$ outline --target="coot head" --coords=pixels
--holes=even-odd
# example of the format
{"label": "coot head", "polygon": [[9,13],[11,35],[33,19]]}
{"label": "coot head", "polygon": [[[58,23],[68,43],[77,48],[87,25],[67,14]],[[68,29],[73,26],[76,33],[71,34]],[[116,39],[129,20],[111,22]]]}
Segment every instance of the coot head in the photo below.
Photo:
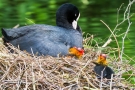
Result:
{"label": "coot head", "polygon": [[73,29],[80,30],[80,28],[78,24],[77,25],[78,18],[79,20],[80,14],[78,8],[72,4],[68,3],[61,5],[58,9],[56,13],[56,22],[57,26],[64,27],[64,28]]}

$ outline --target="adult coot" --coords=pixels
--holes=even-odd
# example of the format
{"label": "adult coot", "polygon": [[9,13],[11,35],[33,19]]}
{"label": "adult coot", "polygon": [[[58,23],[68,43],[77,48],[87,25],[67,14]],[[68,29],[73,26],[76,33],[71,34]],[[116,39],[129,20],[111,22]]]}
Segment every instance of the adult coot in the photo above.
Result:
{"label": "adult coot", "polygon": [[[106,54],[100,54],[97,61],[96,62],[92,62],[96,65],[94,68],[95,73],[97,74],[97,78],[100,79],[102,75],[103,78],[111,79],[111,75],[115,73],[114,72],[111,68],[107,66]],[[103,71],[103,75],[102,73]]]}
{"label": "adult coot", "polygon": [[71,47],[83,48],[82,47],[82,33],[81,29],[77,23],[77,21],[79,18],[80,14],[78,8],[72,4],[68,3],[61,5],[58,9],[56,13],[56,22],[57,26],[45,25],[41,24],[37,24],[26,26],[21,27],[13,29],[2,29],[3,39],[5,44],[8,43],[10,43],[15,46],[20,48],[21,50],[25,50],[30,53],[34,53],[34,54],[38,53],[38,55],[46,55],[57,56],[58,54],[63,55],[67,55],[70,48]]}

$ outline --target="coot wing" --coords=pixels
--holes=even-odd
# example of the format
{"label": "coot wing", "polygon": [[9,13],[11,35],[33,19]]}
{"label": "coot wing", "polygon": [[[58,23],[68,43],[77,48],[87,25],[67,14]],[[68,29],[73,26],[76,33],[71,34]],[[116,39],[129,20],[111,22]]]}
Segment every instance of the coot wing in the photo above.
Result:
{"label": "coot wing", "polygon": [[37,24],[33,25],[25,26],[22,27],[10,29],[6,29],[2,28],[2,33],[4,37],[4,38],[6,41],[10,41],[21,37],[25,35],[30,33],[31,32],[35,32],[33,31],[37,30],[35,31],[43,29],[40,27],[43,25],[35,25]]}
{"label": "coot wing", "polygon": [[[17,47],[18,45],[21,50],[25,50],[31,53],[33,52],[34,54],[38,52],[38,55],[42,55],[40,54],[46,55],[57,56],[57,54],[61,54],[64,55],[68,54],[68,51],[69,47],[73,47],[74,46],[78,47],[82,47],[82,37],[81,33],[80,33],[76,30],[67,30],[61,27],[45,25],[34,25],[32,26],[26,26],[24,27],[28,30],[23,29],[23,31],[21,31],[21,29],[16,30],[16,31],[19,31],[20,33],[23,32],[23,35],[17,33],[16,35],[12,35],[15,37],[11,39],[13,40],[9,40],[9,44],[10,43]],[[9,30],[12,31],[8,33],[12,33],[11,32],[15,31],[15,30]]]}

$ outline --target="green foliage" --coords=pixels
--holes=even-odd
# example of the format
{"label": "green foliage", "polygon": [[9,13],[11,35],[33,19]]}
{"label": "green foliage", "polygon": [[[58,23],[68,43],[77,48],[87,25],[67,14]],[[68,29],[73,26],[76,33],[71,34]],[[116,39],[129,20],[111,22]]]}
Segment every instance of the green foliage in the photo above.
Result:
{"label": "green foliage", "polygon": [[132,84],[135,84],[135,73],[134,75],[133,70],[132,72],[131,70],[123,74],[122,78],[124,78]]}

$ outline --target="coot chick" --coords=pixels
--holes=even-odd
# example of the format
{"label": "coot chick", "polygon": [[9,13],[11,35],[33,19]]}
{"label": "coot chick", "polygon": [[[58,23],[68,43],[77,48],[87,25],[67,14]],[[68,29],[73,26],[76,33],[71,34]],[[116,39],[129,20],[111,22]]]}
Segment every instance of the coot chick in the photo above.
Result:
{"label": "coot chick", "polygon": [[56,22],[57,26],[54,26],[42,24],[37,24],[26,26],[21,27],[12,29],[2,29],[2,33],[5,46],[7,42],[8,43],[11,43],[13,46],[18,47],[19,45],[20,50],[26,50],[27,52],[37,54],[38,52],[38,55],[46,55],[57,56],[58,54],[63,55],[67,55],[70,48],[73,47],[82,48],[82,42],[83,36],[82,38],[82,33],[81,29],[77,23],[77,21],[79,18],[80,14],[78,8],[72,4],[68,3],[61,5],[58,9],[56,13]]}
{"label": "coot chick", "polygon": [[69,49],[69,55],[72,55],[80,59],[81,59],[84,53],[84,50],[81,48],[73,47]]}
{"label": "coot chick", "polygon": [[[111,75],[115,73],[114,72],[111,68],[107,66],[106,54],[100,54],[97,61],[96,62],[92,62],[96,65],[94,68],[95,73],[97,74],[97,78],[100,79],[101,79],[101,75],[103,78],[111,79]],[[102,73],[103,71],[103,75]]]}

